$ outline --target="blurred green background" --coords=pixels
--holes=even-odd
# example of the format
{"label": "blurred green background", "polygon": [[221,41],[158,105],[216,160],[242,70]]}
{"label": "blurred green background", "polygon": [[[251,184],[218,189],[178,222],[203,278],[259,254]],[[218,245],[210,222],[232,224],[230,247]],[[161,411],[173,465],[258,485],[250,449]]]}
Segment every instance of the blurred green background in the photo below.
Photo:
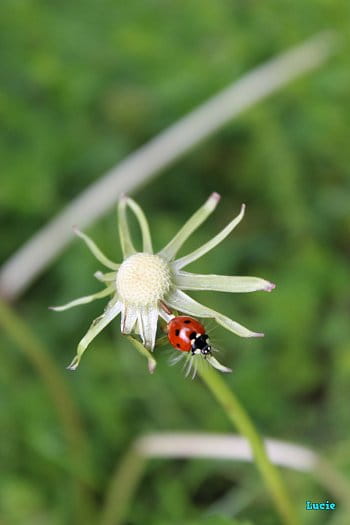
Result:
{"label": "blurred green background", "polygon": [[[243,340],[215,326],[211,336],[221,349],[220,360],[235,370],[225,378],[243,402],[262,434],[303,444],[328,457],[345,475],[350,476],[349,232],[349,165],[350,83],[348,30],[350,9],[348,0],[330,0],[279,2],[189,0],[185,1],[66,1],[2,0],[0,8],[0,62],[1,256],[3,260],[101,174],[191,109],[256,65],[321,30],[336,28],[344,38],[339,53],[320,69],[304,77],[242,115],[133,195],[149,217],[155,248],[160,249],[213,190],[224,195],[221,205],[191,241],[199,246],[218,231],[237,213],[242,202],[248,204],[244,222],[221,246],[188,268],[195,272],[262,276],[278,284],[273,294],[260,293],[241,295],[199,292],[193,296],[251,328],[267,333],[263,340]],[[170,348],[158,353],[158,368],[153,377],[148,373],[145,360],[121,337],[117,321],[94,341],[75,374],[64,371],[75,353],[75,345],[104,306],[104,300],[59,314],[47,311],[47,305],[58,304],[100,289],[92,275],[100,266],[77,239],[16,303],[17,312],[43,342],[69,388],[69,398],[80,414],[86,444],[81,443],[84,468],[79,470],[41,375],[11,338],[3,335],[0,374],[0,519],[7,525],[79,524],[96,522],[112,472],[134,439],[146,432],[181,430],[231,433],[233,428],[199,380],[185,380],[180,366],[169,367]],[[154,461],[149,464],[128,515],[128,525],[229,524],[232,517],[261,525],[274,525],[280,523],[254,465],[205,460],[181,461]],[[332,499],[309,475],[282,471],[302,521],[309,524],[348,523],[335,514],[303,512],[305,500]],[[120,260],[115,210],[88,231],[112,260]],[[84,489],[77,495],[77,479]]]}

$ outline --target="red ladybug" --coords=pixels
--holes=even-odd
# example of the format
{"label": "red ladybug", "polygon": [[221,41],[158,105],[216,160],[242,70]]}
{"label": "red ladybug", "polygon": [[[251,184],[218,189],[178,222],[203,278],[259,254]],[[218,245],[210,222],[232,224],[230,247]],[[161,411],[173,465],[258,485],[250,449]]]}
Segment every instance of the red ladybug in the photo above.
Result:
{"label": "red ladybug", "polygon": [[167,326],[167,333],[170,344],[175,348],[183,352],[190,352],[194,355],[202,354],[204,356],[211,355],[211,347],[209,343],[209,338],[203,325],[194,318],[186,316],[178,316],[171,319]]}

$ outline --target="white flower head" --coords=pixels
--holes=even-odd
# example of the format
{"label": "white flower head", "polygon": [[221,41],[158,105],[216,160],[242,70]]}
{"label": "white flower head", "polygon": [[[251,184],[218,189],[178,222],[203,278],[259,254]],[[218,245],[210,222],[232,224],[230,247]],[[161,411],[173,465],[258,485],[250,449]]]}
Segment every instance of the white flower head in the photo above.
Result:
{"label": "white flower head", "polygon": [[[124,261],[119,265],[107,258],[90,238],[76,228],[75,233],[83,239],[96,258],[111,271],[106,273],[96,272],[94,276],[105,284],[105,288],[97,293],[77,299],[63,306],[51,308],[57,311],[62,311],[74,306],[91,302],[96,299],[111,296],[110,300],[101,316],[94,320],[89,329],[78,345],[76,355],[69,367],[72,371],[76,369],[84,352],[93,339],[115,318],[121,313],[121,333],[126,334],[136,333],[140,335],[143,345],[134,339],[135,346],[148,358],[150,372],[155,369],[155,360],[149,351],[154,351],[159,316],[168,323],[174,316],[173,311],[201,318],[212,318],[223,327],[241,337],[261,337],[262,333],[252,331],[222,314],[205,306],[191,298],[184,290],[207,290],[233,292],[250,292],[260,290],[271,291],[276,285],[261,278],[214,275],[203,275],[186,272],[182,269],[208,252],[220,243],[237,226],[244,216],[245,208],[243,203],[239,214],[220,232],[205,244],[183,257],[176,259],[176,254],[189,237],[215,209],[220,199],[218,193],[213,193],[185,224],[170,242],[158,253],[154,255],[148,222],[143,212],[136,202],[126,196],[122,196],[118,205],[119,232]],[[142,236],[142,252],[136,251],[131,238],[126,215],[127,207],[133,211],[139,224]],[[206,359],[210,364],[221,371],[231,371],[222,365],[211,355]]]}

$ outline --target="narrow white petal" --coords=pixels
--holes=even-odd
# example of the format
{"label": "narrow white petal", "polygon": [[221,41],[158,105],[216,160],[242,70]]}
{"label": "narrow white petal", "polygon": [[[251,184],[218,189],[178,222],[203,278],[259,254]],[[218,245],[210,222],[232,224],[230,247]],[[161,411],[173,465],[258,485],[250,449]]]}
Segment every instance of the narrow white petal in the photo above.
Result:
{"label": "narrow white petal", "polygon": [[89,329],[85,335],[81,340],[78,345],[77,349],[77,353],[75,357],[71,363],[67,368],[71,370],[75,370],[78,366],[82,356],[88,346],[97,335],[119,314],[121,310],[122,305],[118,300],[116,303],[107,308],[103,314],[99,317],[93,321]]}
{"label": "narrow white petal", "polygon": [[158,317],[159,312],[157,306],[153,307],[149,307],[138,309],[138,322],[140,334],[142,340],[145,347],[153,351],[155,344],[156,333],[157,329]]}
{"label": "narrow white petal", "polygon": [[121,318],[121,332],[124,334],[129,334],[132,332],[137,319],[137,308],[133,307],[126,306],[124,303],[122,307]]}
{"label": "narrow white petal", "polygon": [[137,252],[132,242],[128,225],[126,213],[127,197],[123,196],[119,201],[118,206],[118,221],[120,241],[124,259],[129,256]]}
{"label": "narrow white petal", "polygon": [[226,367],[219,362],[214,356],[210,355],[208,355],[206,359],[209,364],[221,372],[223,372],[227,373],[232,372],[232,369]]}
{"label": "narrow white petal", "polygon": [[225,316],[197,302],[180,290],[175,290],[167,296],[166,301],[169,306],[183,313],[190,315],[207,318],[214,318],[218,324],[222,325],[223,327],[241,337],[262,337],[264,334],[251,331],[245,327]]}
{"label": "narrow white petal", "polygon": [[[116,276],[117,274],[115,271],[111,272],[104,273],[100,271],[96,271],[94,274],[94,277],[98,280],[102,282],[108,283],[117,281],[116,280]],[[120,266],[119,264],[118,267]]]}
{"label": "narrow white petal", "polygon": [[254,332],[248,329],[242,325],[221,314],[216,313],[215,318],[216,322],[228,330],[232,332],[241,337],[264,337],[264,333],[258,332]]}
{"label": "narrow white petal", "polygon": [[197,210],[168,244],[158,254],[169,261],[173,259],[178,251],[191,234],[198,228],[215,209],[220,199],[219,193],[212,193],[208,200],[204,204],[202,207]]}
{"label": "narrow white petal", "polygon": [[140,354],[147,358],[148,362],[148,368],[150,373],[154,373],[157,363],[152,354],[142,345],[140,341],[131,336],[127,336],[128,340],[130,341]]}
{"label": "narrow white petal", "polygon": [[112,270],[117,270],[119,267],[119,265],[115,263],[105,256],[92,239],[84,233],[79,230],[78,228],[74,227],[73,230],[77,236],[79,236],[86,244],[98,261],[108,268]]}
{"label": "narrow white petal", "polygon": [[194,251],[187,255],[173,262],[173,267],[176,271],[182,268],[201,257],[205,254],[211,250],[224,240],[231,232],[242,220],[245,212],[245,204],[242,204],[241,209],[239,215],[232,220],[225,228],[210,240],[206,243]]}
{"label": "narrow white petal", "polygon": [[206,290],[230,292],[251,292],[260,290],[271,291],[275,288],[274,284],[261,278],[246,276],[238,276],[206,275],[196,274],[180,271],[175,276],[175,283],[178,288],[185,290]]}
{"label": "narrow white petal", "polygon": [[148,222],[144,213],[140,206],[133,200],[127,197],[127,203],[134,213],[138,221],[141,230],[143,247],[143,252],[149,253],[153,254],[152,242]]}
{"label": "narrow white petal", "polygon": [[61,306],[54,306],[48,307],[52,310],[57,311],[63,311],[76,306],[89,303],[96,299],[103,298],[113,293],[115,288],[114,286],[108,286],[103,290],[93,294],[87,296],[81,297],[72,301]]}

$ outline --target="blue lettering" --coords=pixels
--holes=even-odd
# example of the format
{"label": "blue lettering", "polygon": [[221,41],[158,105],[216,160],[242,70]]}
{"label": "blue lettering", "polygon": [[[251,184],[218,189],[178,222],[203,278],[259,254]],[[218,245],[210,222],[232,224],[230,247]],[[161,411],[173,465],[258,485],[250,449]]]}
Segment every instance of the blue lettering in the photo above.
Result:
{"label": "blue lettering", "polygon": [[318,502],[314,503],[308,500],[306,500],[305,505],[305,509],[308,510],[334,510],[336,507],[336,503],[331,503],[327,500],[324,502]]}

